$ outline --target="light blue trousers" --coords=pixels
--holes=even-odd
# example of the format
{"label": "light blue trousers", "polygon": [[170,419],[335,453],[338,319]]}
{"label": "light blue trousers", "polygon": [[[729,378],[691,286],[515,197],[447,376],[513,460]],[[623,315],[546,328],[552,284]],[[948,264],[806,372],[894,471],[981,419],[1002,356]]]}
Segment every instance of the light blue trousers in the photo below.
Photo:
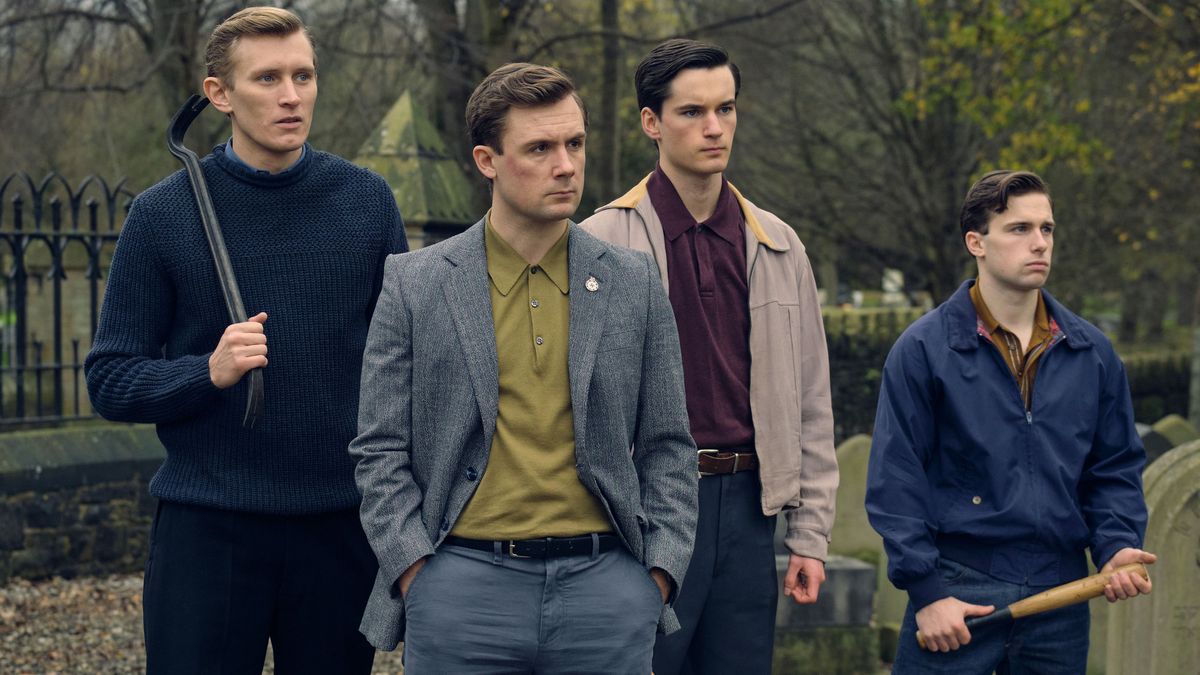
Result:
{"label": "light blue trousers", "polygon": [[406,675],[450,673],[650,673],[656,626],[662,607],[661,593],[646,569],[622,547],[600,554],[541,559],[515,559],[505,554],[443,545],[415,576],[405,598],[406,623],[404,662]]}

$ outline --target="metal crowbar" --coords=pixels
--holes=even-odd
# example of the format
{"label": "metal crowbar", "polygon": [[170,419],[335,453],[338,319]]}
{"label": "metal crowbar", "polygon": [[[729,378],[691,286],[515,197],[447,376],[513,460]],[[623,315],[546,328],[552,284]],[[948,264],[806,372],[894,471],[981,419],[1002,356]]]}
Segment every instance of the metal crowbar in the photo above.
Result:
{"label": "metal crowbar", "polygon": [[[173,117],[167,133],[167,142],[170,152],[183,163],[189,178],[197,203],[206,237],[210,248],[229,317],[230,323],[243,323],[248,319],[203,172],[196,154],[184,146],[183,141],[189,126],[209,103],[208,99],[197,95],[192,95]],[[263,376],[260,368],[254,368],[250,373],[248,397],[243,424],[247,428],[253,428],[262,414],[264,398]]]}

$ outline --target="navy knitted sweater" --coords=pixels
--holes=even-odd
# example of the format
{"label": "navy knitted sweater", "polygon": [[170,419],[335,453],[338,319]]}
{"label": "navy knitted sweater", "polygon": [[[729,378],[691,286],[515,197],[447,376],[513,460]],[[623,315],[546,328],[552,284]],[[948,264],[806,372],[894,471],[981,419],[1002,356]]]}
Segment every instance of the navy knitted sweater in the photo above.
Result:
{"label": "navy knitted sweater", "polygon": [[229,157],[220,145],[201,161],[247,312],[267,312],[268,365],[264,370],[265,414],[252,431],[242,427],[249,378],[226,390],[218,390],[209,379],[208,359],[229,322],[211,255],[186,173],[180,170],[135,198],[115,250],[95,341],[85,363],[89,395],[95,410],[114,421],[154,423],[168,456],[150,484],[150,492],[161,499],[241,511],[280,514],[316,513],[356,507],[360,499],[347,446],[355,435],[362,353],[387,254],[408,250],[403,225],[390,189],[380,177],[338,157],[308,148],[297,165],[275,176],[253,170]]}

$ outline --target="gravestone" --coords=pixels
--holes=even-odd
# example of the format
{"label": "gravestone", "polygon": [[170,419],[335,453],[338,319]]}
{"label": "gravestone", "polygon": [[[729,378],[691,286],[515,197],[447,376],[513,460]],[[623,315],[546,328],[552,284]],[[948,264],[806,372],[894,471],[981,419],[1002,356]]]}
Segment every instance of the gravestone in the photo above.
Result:
{"label": "gravestone", "polygon": [[[788,597],[780,596],[777,608],[773,672],[790,675],[854,675],[878,670],[878,633],[870,624],[875,572],[871,565],[851,558],[831,555],[825,564],[826,580],[821,586],[817,602],[809,605],[799,605]],[[782,580],[788,568],[789,555],[778,554],[776,560],[778,578]]]}
{"label": "gravestone", "polygon": [[886,561],[882,539],[869,524],[864,504],[865,500],[867,468],[871,444],[870,436],[859,434],[848,439],[837,448],[840,478],[835,519],[830,552],[858,559],[876,566],[877,590],[875,597],[874,618],[878,625],[894,624],[898,626],[902,620],[907,601],[907,594],[895,588],[886,577]]}
{"label": "gravestone", "polygon": [[1164,454],[1144,472],[1143,481],[1150,518],[1146,534],[1145,549],[1158,554],[1158,563],[1149,568],[1154,587],[1151,595],[1113,604],[1108,611],[1106,670],[1109,674],[1194,675],[1200,667],[1200,571],[1200,443],[1199,439],[1178,447]]}
{"label": "gravestone", "polygon": [[1141,435],[1146,452],[1148,465],[1152,463],[1167,451],[1195,440],[1200,439],[1200,433],[1187,419],[1175,414],[1171,414],[1158,421],[1145,433]]}
{"label": "gravestone", "polygon": [[906,307],[910,306],[909,300],[903,291],[904,287],[904,278],[903,273],[900,269],[886,268],[883,271],[881,284],[883,293],[880,304],[885,307]]}

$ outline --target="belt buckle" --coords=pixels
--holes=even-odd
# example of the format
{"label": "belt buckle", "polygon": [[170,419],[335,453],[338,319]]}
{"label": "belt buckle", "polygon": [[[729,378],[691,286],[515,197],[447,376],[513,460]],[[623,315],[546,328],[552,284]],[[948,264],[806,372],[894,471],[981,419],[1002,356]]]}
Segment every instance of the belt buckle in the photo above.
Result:
{"label": "belt buckle", "polygon": [[[724,452],[718,449],[698,449],[697,453],[699,462],[699,456],[708,455],[716,456]],[[720,474],[698,471],[699,478],[716,475],[720,475]],[[736,456],[735,458],[735,467],[736,465]]]}
{"label": "belt buckle", "polygon": [[515,551],[516,540],[510,540],[508,543],[508,553],[510,557],[527,559],[532,558],[532,556],[526,555],[517,554]]}

